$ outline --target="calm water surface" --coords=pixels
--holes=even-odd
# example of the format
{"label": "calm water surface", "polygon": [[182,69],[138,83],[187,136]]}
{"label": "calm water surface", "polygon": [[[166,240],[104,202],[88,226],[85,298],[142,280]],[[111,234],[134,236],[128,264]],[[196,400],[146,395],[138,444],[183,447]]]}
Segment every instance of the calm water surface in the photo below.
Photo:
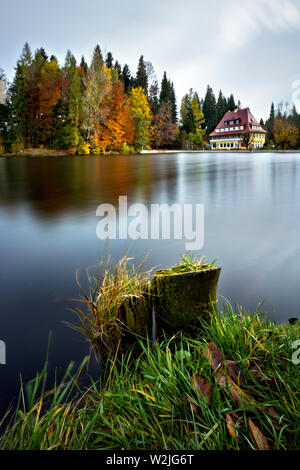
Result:
{"label": "calm water surface", "polygon": [[[78,295],[75,279],[75,269],[81,269],[83,282],[86,268],[93,269],[105,248],[105,243],[96,238],[96,207],[103,202],[117,205],[119,195],[127,195],[129,204],[137,202],[149,205],[153,203],[191,203],[205,204],[205,247],[198,255],[206,255],[211,259],[218,258],[223,269],[218,292],[231,301],[253,310],[265,299],[264,310],[279,321],[300,315],[300,241],[300,154],[186,154],[182,153],[135,156],[42,158],[0,158],[0,340],[5,341],[7,349],[7,366],[0,366],[0,408],[4,409],[17,392],[20,371],[24,381],[29,380],[44,364],[49,331],[53,332],[50,356],[50,366],[64,368],[71,360],[80,361],[90,350],[81,336],[62,323],[77,321],[67,300]],[[123,241],[110,241],[107,250],[117,261],[129,247],[133,256],[140,262],[148,252],[148,266],[167,266],[177,262],[180,254],[186,251],[183,241],[139,241],[127,244]],[[96,372],[95,363],[90,370]]]}

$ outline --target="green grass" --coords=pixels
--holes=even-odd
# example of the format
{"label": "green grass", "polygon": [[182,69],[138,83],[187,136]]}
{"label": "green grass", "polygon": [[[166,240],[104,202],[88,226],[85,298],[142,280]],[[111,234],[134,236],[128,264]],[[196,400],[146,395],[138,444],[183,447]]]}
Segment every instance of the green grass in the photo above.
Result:
{"label": "green grass", "polygon": [[77,279],[81,292],[81,299],[73,299],[77,302],[81,302],[84,308],[75,307],[74,309],[80,322],[80,327],[73,325],[69,325],[84,335],[90,342],[92,347],[98,356],[104,361],[106,361],[108,354],[114,355],[117,348],[128,331],[128,327],[124,321],[124,311],[139,301],[141,304],[145,304],[148,293],[148,284],[150,277],[150,271],[143,271],[144,260],[136,270],[132,258],[125,256],[116,264],[111,266],[109,262],[101,262],[99,266],[99,271],[103,270],[103,274],[97,278],[91,279],[89,276],[89,289],[87,293],[83,291]]}
{"label": "green grass", "polygon": [[217,258],[211,262],[204,262],[205,257],[198,258],[194,257],[190,254],[186,255],[181,255],[181,258],[178,264],[172,267],[158,271],[155,275],[176,275],[191,272],[210,269],[216,266]]}
{"label": "green grass", "polygon": [[[81,391],[78,379],[84,364],[76,371],[68,370],[62,382],[46,393],[45,384],[46,369],[31,384],[27,392],[28,397],[20,400],[19,408],[12,422],[0,439],[0,449],[124,449],[128,450],[145,449],[172,450],[255,449],[255,443],[249,429],[249,417],[267,439],[269,448],[277,450],[299,449],[300,439],[300,384],[299,367],[292,362],[292,343],[299,338],[300,330],[298,325],[277,325],[257,313],[251,315],[246,312],[242,313],[226,304],[221,314],[214,312],[208,321],[202,323],[198,336],[194,339],[183,337],[179,335],[155,345],[145,342],[141,343],[142,353],[138,358],[132,358],[130,353],[117,359],[117,355],[107,361],[106,372],[100,381],[91,381],[91,388]],[[214,371],[202,353],[203,347],[212,341],[221,349],[224,357],[237,362],[245,377],[245,384],[238,386],[244,401],[239,408],[231,398],[229,384],[225,387],[218,386],[218,371]],[[191,378],[197,374],[207,379],[211,387],[211,403],[192,387]],[[261,372],[271,380],[262,383],[251,375],[250,368],[254,363],[259,367]],[[235,423],[238,439],[232,438],[226,425],[226,417],[229,413]],[[271,406],[276,412],[279,418],[273,419],[269,412]],[[77,388],[77,396],[71,400],[70,395]]]}

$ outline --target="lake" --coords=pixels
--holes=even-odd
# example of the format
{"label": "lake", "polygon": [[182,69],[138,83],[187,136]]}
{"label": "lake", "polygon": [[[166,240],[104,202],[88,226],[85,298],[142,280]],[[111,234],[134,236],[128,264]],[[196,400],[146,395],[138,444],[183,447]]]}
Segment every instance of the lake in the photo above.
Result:
{"label": "lake", "polygon": [[[281,323],[300,314],[300,241],[300,154],[290,153],[269,154],[249,153],[180,153],[175,154],[150,154],[137,156],[0,158],[0,339],[6,343],[7,365],[0,365],[0,407],[2,411],[17,393],[20,373],[26,382],[44,365],[49,334],[51,330],[50,368],[64,368],[71,360],[80,361],[89,351],[89,346],[81,336],[63,323],[77,321],[70,300],[79,294],[75,279],[76,270],[80,269],[80,278],[85,286],[86,268],[93,272],[103,253],[110,253],[113,260],[120,259],[128,249],[139,263],[148,253],[147,267],[159,266],[165,267],[176,263],[185,251],[185,241],[165,240],[110,241],[108,245],[96,237],[97,222],[96,209],[99,204],[108,203],[118,206],[119,195],[127,195],[129,204],[137,202],[149,206],[153,203],[205,204],[205,247],[194,255],[206,255],[210,260],[218,257],[218,264],[223,268],[219,285],[219,305],[223,297],[252,311],[264,300],[263,310]],[[97,365],[92,361],[90,368],[91,373],[97,372]]]}

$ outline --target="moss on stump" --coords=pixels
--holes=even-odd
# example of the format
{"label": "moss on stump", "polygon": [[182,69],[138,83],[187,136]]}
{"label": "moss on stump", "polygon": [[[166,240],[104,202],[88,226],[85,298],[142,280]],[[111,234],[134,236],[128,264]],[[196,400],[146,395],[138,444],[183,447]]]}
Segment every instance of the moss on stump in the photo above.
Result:
{"label": "moss on stump", "polygon": [[199,317],[205,315],[211,307],[211,302],[217,302],[217,288],[221,270],[218,266],[213,268],[177,274],[166,275],[159,271],[154,275],[151,284],[151,289],[152,299],[156,316],[156,321],[158,334],[163,330],[185,330],[190,327],[197,326]]}

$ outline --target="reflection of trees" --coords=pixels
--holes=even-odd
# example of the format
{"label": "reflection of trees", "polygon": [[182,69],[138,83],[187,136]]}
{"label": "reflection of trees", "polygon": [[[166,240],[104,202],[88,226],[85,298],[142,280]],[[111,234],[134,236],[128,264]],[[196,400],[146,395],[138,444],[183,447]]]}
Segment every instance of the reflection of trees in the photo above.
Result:
{"label": "reflection of trees", "polygon": [[0,203],[10,210],[24,201],[30,204],[31,208],[41,216],[49,217],[77,210],[95,210],[96,206],[104,202],[110,202],[116,204],[119,195],[126,195],[130,198],[134,198],[137,191],[139,195],[146,193],[150,197],[152,180],[152,160],[149,158],[145,160],[141,157],[132,156],[126,157],[122,156],[104,157],[24,158],[26,157],[4,159],[0,160]]}
{"label": "reflection of trees", "polygon": [[285,161],[278,157],[261,161],[235,156],[224,159],[213,154],[203,160],[190,155],[160,155],[154,156],[147,155],[139,156],[121,156],[42,158],[29,158],[21,157],[0,159],[0,208],[11,212],[26,204],[41,218],[52,218],[82,211],[94,213],[98,205],[105,202],[117,205],[119,195],[128,195],[128,203],[141,202],[149,205],[153,203],[186,203],[195,202],[209,204],[232,204],[236,207],[246,203],[249,199],[272,198],[287,203],[291,200],[295,201],[300,190],[298,180],[299,166],[296,160],[285,156]]}

